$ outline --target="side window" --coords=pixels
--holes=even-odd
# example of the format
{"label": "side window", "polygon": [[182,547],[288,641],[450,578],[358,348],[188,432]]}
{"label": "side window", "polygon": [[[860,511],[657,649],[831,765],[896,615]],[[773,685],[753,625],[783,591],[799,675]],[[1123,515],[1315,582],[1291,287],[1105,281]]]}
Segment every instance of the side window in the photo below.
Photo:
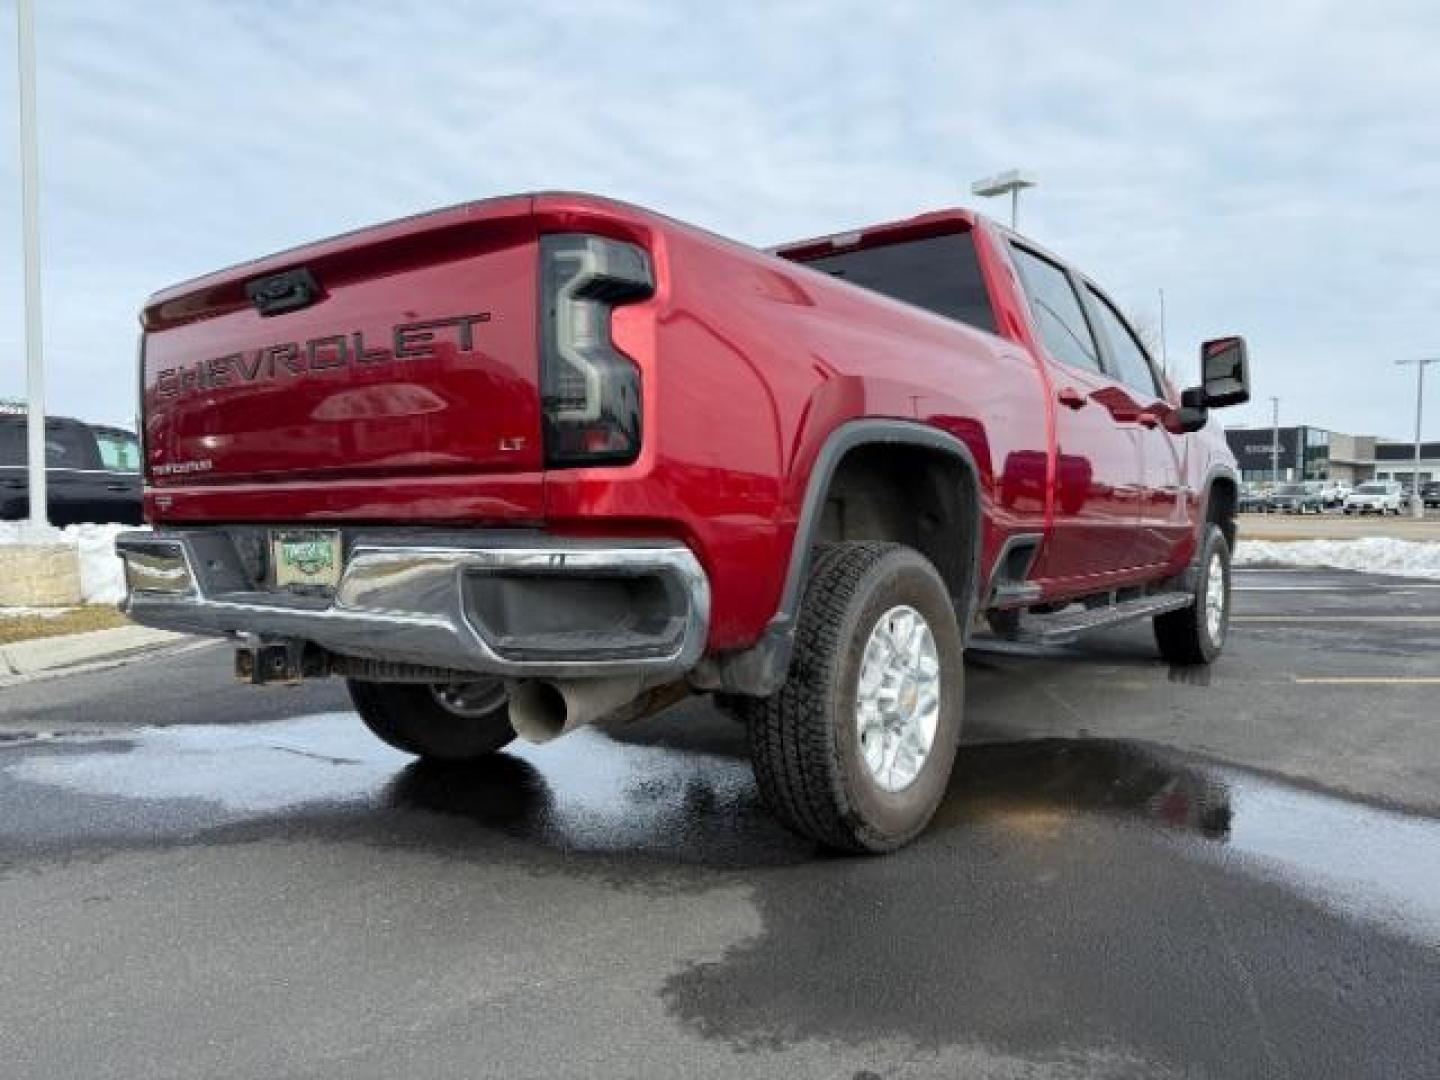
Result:
{"label": "side window", "polygon": [[1107,299],[1094,289],[1087,286],[1102,332],[1108,340],[1117,368],[1118,379],[1132,389],[1148,398],[1163,397],[1145,353],[1130,329]]}
{"label": "side window", "polygon": [[89,428],[75,423],[46,423],[46,463],[48,468],[83,469],[95,469],[100,467],[100,460],[95,438]]}
{"label": "side window", "polygon": [[26,446],[26,432],[23,424],[6,419],[0,419],[0,466],[23,467],[27,461]]}
{"label": "side window", "polygon": [[1046,347],[1057,360],[1070,365],[1099,372],[1103,370],[1097,349],[1078,297],[1068,277],[1060,267],[1022,248],[1012,246],[1013,257],[1034,317]]}
{"label": "side window", "polygon": [[96,437],[103,467],[108,470],[133,472],[139,469],[138,439],[126,433],[102,431],[96,431]]}

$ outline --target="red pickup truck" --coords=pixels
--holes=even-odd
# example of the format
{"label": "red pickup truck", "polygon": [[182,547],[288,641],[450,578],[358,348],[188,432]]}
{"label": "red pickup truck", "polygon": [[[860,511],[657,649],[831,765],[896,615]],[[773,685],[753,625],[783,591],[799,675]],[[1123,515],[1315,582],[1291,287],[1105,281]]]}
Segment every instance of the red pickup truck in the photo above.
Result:
{"label": "red pickup truck", "polygon": [[1153,618],[1160,653],[1174,663],[1209,663],[1226,636],[1237,483],[1233,460],[1206,410],[1248,399],[1248,362],[1239,337],[1204,344],[1201,385],[1177,395],[1117,306],[1092,280],[1027,239],[966,210],[946,210],[762,252],[632,205],[585,195],[547,193],[481,201],[358,231],[213,274],[155,294],[144,307],[140,376],[147,531],[122,536],[130,617],[146,625],[235,637],[237,674],[256,683],[344,676],[361,718],[384,741],[425,758],[464,759],[494,753],[517,736],[543,742],[587,723],[630,719],[690,692],[710,692],[747,725],[757,781],[767,803],[789,827],[833,849],[892,850],[922,831],[943,795],[958,745],[963,699],[962,653],[973,633],[1046,642],[1126,619]]}

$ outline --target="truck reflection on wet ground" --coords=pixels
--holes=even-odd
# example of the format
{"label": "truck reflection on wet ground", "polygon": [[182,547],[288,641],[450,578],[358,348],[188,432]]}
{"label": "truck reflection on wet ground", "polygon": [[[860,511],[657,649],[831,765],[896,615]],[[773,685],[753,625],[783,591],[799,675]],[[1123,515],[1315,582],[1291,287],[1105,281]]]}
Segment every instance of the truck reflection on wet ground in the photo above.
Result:
{"label": "truck reflection on wet ground", "polygon": [[[743,731],[711,711],[673,720],[665,715],[607,734],[587,729],[540,749],[517,744],[491,761],[464,766],[415,762],[373,741],[348,714],[323,714],[243,727],[177,727],[142,730],[126,737],[9,744],[0,760],[0,777],[29,793],[12,792],[0,833],[6,847],[40,854],[63,846],[204,840],[209,830],[241,826],[303,834],[307,821],[342,822],[361,838],[369,829],[422,845],[443,836],[454,853],[484,857],[487,833],[556,851],[718,867],[757,867],[812,862],[821,854],[778,827],[764,809],[745,760]],[[1136,827],[1169,834],[1183,848],[1217,846],[1249,872],[1286,878],[1313,897],[1338,899],[1348,911],[1440,938],[1440,823],[1317,793],[1167,748],[1126,740],[1050,738],[965,745],[959,754],[950,793],[922,845],[963,843],[967,832],[999,828],[1018,838],[1074,827],[1132,834]],[[453,827],[439,830],[417,815],[444,815]]]}
{"label": "truck reflection on wet ground", "polygon": [[977,1043],[1036,1058],[1130,1054],[1151,1073],[1171,1066],[1209,1075],[1363,1075],[1381,1061],[1392,1075],[1419,1075],[1440,1056],[1440,890],[1440,827],[1433,821],[1329,797],[1143,743],[1091,739],[988,743],[963,747],[951,793],[931,830],[917,845],[884,859],[828,859],[779,828],[764,811],[743,758],[743,733],[718,715],[657,718],[612,737],[586,730],[539,750],[523,747],[478,767],[418,765],[374,742],[347,713],[244,726],[144,729],[131,737],[8,745],[0,754],[0,850],[41,858],[151,846],[287,842],[311,838],[425,852],[478,867],[504,863],[546,875],[592,875],[619,889],[681,894],[743,879],[762,931],[658,979],[668,1013],[692,1034],[745,1047],[903,1038],[922,1048]]}

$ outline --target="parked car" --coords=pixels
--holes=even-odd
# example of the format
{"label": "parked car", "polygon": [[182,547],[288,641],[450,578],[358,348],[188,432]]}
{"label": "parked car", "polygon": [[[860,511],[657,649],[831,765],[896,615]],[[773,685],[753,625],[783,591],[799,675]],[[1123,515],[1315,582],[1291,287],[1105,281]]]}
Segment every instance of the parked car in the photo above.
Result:
{"label": "parked car", "polygon": [[343,675],[362,720],[384,741],[425,758],[484,758],[518,736],[543,743],[587,723],[632,719],[693,691],[712,692],[746,724],[759,790],[774,813],[794,831],[836,850],[875,852],[903,845],[922,830],[944,795],[959,739],[964,694],[962,652],[980,615],[1003,635],[1052,641],[1129,619],[1151,619],[1161,655],[1183,665],[1213,661],[1226,641],[1237,478],[1234,459],[1208,410],[1249,398],[1245,342],[1227,337],[1201,346],[1201,384],[1176,394],[1113,299],[1081,271],[1010,230],[968,211],[948,210],[760,252],[633,205],[554,192],[471,204],[363,230],[210,275],[153,295],[142,311],[146,510],[157,531],[123,536],[130,617],[149,625],[216,634],[255,633],[236,653],[237,673],[257,683]]}
{"label": "parked car", "polygon": [[1250,513],[1263,512],[1269,510],[1269,502],[1267,494],[1257,484],[1250,482],[1242,483],[1237,503],[1237,510],[1242,513]]}
{"label": "parked car", "polygon": [[1284,483],[1277,486],[1272,492],[1269,499],[1270,509],[1276,512],[1295,513],[1320,512],[1323,508],[1323,502],[1319,493],[1303,483]]}
{"label": "parked car", "polygon": [[[140,463],[136,435],[119,428],[89,424],[66,417],[47,417],[45,426],[47,498],[47,518],[56,526],[85,522],[141,524],[142,518]],[[29,516],[28,421],[23,409],[9,407],[0,413],[0,520],[18,520]]]}
{"label": "parked car", "polygon": [[1389,513],[1399,514],[1403,508],[1404,496],[1400,482],[1388,481],[1369,481],[1361,484],[1347,497],[1344,507],[1344,514]]}
{"label": "parked car", "polygon": [[1425,507],[1440,507],[1440,481],[1431,481],[1421,484],[1421,497]]}
{"label": "parked car", "polygon": [[1315,496],[1322,509],[1338,508],[1343,506],[1344,499],[1349,494],[1349,486],[1340,481],[1328,480],[1305,481],[1306,491]]}

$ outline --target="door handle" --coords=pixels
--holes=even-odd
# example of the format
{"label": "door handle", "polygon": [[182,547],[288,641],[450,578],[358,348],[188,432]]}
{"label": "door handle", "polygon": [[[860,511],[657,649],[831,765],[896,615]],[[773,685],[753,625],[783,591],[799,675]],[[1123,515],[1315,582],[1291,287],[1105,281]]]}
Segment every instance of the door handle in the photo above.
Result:
{"label": "door handle", "polygon": [[127,484],[115,482],[117,483],[106,483],[106,490],[117,492],[126,492],[131,490],[131,486]]}
{"label": "door handle", "polygon": [[1087,398],[1073,387],[1064,387],[1058,391],[1057,398],[1060,403],[1068,408],[1078,410],[1086,404]]}

